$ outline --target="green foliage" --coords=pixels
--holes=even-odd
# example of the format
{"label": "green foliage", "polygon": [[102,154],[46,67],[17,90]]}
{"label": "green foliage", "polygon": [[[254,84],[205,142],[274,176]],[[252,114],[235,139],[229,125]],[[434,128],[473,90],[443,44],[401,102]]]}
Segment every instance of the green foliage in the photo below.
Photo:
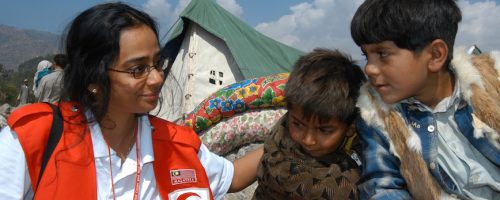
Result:
{"label": "green foliage", "polygon": [[[43,60],[52,60],[53,55],[46,55],[33,58],[26,61],[19,65],[17,71],[9,70],[5,69],[1,63],[0,66],[0,105],[7,103],[14,107],[18,105],[17,99],[20,87],[24,79],[28,79],[28,84],[31,89],[33,83],[33,79],[38,63]],[[33,94],[30,94],[30,102],[33,102]]]}

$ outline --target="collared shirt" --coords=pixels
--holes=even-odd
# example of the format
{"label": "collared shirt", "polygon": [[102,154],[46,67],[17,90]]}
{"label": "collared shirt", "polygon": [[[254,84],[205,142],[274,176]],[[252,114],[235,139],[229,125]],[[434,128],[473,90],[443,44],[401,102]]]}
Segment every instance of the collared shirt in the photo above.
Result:
{"label": "collared shirt", "polygon": [[432,113],[436,126],[434,131],[437,135],[436,139],[437,151],[437,162],[457,187],[458,191],[468,198],[475,199],[496,199],[500,198],[500,169],[491,162],[475,148],[470,143],[460,131],[454,119],[454,114],[457,111],[461,101],[460,94],[461,92],[458,79],[455,84],[456,86],[452,95],[441,100],[434,109],[431,108],[413,98],[408,99],[405,102],[415,106],[415,108],[423,112],[428,112]]}
{"label": "collared shirt", "polygon": [[[109,159],[111,159],[114,184],[116,199],[133,199],[134,189],[136,174],[136,145],[133,146],[123,164],[115,152],[110,148],[111,155],[108,155],[108,147],[102,136],[101,131],[98,124],[94,123],[89,125],[92,139],[95,160],[98,199],[113,199]],[[0,164],[0,199],[32,199],[33,193],[31,187],[31,183],[26,164],[24,153],[15,133],[7,126],[0,133]],[[159,192],[156,186],[156,181],[154,175],[153,165],[154,157],[151,134],[151,126],[147,116],[143,116],[138,119],[138,141],[140,153],[140,159],[141,175],[139,195],[140,199],[160,199]],[[217,155],[212,153],[202,144],[198,153],[198,157],[205,169],[209,180],[213,195],[215,199],[222,199],[228,190],[232,180],[234,170],[231,162]]]}
{"label": "collared shirt", "polygon": [[2,114],[1,112],[0,115],[0,129],[4,127],[5,126],[7,126],[7,122],[6,119]]}

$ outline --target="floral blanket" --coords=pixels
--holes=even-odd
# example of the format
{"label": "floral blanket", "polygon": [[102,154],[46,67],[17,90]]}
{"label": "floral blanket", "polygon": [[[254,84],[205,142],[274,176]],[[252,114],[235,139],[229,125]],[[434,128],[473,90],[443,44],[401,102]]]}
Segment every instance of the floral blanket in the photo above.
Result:
{"label": "floral blanket", "polygon": [[235,116],[229,118],[225,118],[218,123],[204,131],[200,132],[201,137],[200,137],[204,144],[213,152],[219,155],[226,155],[233,152],[230,152],[246,145],[259,142],[263,142],[265,137],[266,137],[270,134],[273,127],[286,112],[286,108],[275,108],[273,109],[258,109],[250,110],[244,113],[235,115]]}
{"label": "floral blanket", "polygon": [[209,128],[225,118],[233,117],[234,115],[243,113],[249,110],[271,108],[284,108],[285,104],[284,99],[284,91],[285,85],[288,79],[288,73],[281,73],[247,80],[229,85],[219,90],[200,103],[186,118],[184,122],[185,125],[191,127],[200,135],[202,135],[204,130]]}

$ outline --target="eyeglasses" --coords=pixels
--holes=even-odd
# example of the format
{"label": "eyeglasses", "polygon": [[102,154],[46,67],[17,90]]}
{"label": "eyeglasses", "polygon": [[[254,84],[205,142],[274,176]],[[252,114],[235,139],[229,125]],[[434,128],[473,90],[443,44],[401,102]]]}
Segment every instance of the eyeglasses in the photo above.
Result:
{"label": "eyeglasses", "polygon": [[153,69],[157,70],[159,72],[164,72],[168,65],[168,60],[164,58],[160,58],[155,64],[150,66],[151,65],[143,64],[137,65],[133,67],[128,70],[124,71],[111,68],[107,69],[110,71],[125,73],[131,74],[134,78],[139,79],[146,77]]}

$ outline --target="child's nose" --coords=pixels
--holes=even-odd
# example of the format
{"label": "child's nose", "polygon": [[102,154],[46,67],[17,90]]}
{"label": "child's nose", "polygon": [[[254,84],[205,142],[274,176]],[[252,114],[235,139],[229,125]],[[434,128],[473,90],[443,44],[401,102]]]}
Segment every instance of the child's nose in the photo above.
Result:
{"label": "child's nose", "polygon": [[368,77],[376,75],[380,72],[378,66],[375,64],[370,62],[366,62],[368,63],[366,64],[364,69],[365,73],[369,76]]}
{"label": "child's nose", "polygon": [[303,138],[303,143],[308,146],[315,145],[316,143],[316,139],[313,133],[311,132],[313,131],[308,130],[305,134]]}

